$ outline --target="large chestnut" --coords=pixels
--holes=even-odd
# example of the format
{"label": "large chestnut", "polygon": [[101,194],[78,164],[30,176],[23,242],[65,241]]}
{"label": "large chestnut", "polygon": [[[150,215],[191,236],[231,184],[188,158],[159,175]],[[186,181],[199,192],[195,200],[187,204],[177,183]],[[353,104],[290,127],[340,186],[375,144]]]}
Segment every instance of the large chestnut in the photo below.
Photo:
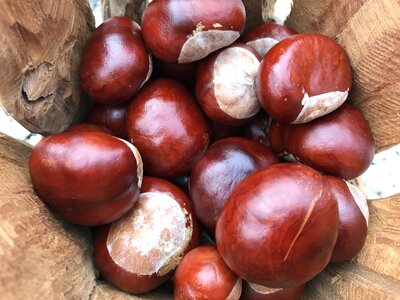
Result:
{"label": "large chestnut", "polygon": [[183,85],[173,80],[165,79],[158,79],[144,86],[130,105],[128,110],[127,121],[129,137],[138,148],[143,158],[146,173],[152,175],[165,178],[171,178],[186,174],[190,171],[194,163],[204,154],[208,147],[210,139],[210,129],[204,115],[191,95]]}
{"label": "large chestnut", "polygon": [[285,39],[273,47],[265,56],[260,67],[257,78],[257,92],[261,105],[271,117],[281,122],[298,124],[307,122],[327,114],[338,108],[347,98],[352,80],[350,63],[347,55],[337,42],[331,38],[320,34],[308,33],[295,35]]}
{"label": "large chestnut", "polygon": [[339,178],[331,176],[325,176],[330,186],[333,197],[337,200],[339,209],[339,225],[338,236],[335,247],[332,254],[331,261],[336,262],[341,262],[349,260],[355,257],[361,250],[365,242],[367,236],[369,215],[367,200],[360,190],[355,186]]}
{"label": "large chestnut", "polygon": [[193,167],[190,179],[190,195],[193,202],[195,213],[199,220],[210,233],[214,233],[216,224],[222,209],[233,189],[245,178],[256,171],[260,169],[268,167],[279,162],[274,153],[266,146],[251,140],[238,137],[232,137],[215,142],[206,153]]}
{"label": "large chestnut", "polygon": [[204,299],[239,300],[242,288],[242,280],[228,268],[220,256],[217,250],[214,246],[201,246],[192,250],[184,257],[175,274],[174,279],[174,300],[191,300]]}
{"label": "large chestnut", "polygon": [[305,287],[305,284],[291,288],[271,288],[243,281],[242,295],[240,299],[243,300],[300,300]]}
{"label": "large chestnut", "polygon": [[47,137],[38,143],[32,151],[29,161],[29,169],[34,189],[42,200],[65,219],[71,222],[82,225],[99,225],[109,223],[119,218],[127,212],[137,201],[141,184],[143,173],[141,157],[136,148],[131,144],[105,133],[99,132],[65,132]]}
{"label": "large chestnut", "polygon": [[265,146],[270,146],[270,143],[268,139],[268,134],[269,128],[271,121],[271,119],[262,109],[253,120],[252,120],[243,127],[243,135],[244,137],[261,143],[267,145]]}
{"label": "large chestnut", "polygon": [[149,78],[152,71],[152,62],[143,40],[140,27],[136,22],[124,17],[113,17],[106,21],[96,29],[88,41],[84,49],[80,71],[80,75],[81,85],[84,91],[94,100],[102,103],[115,104],[121,103],[130,99]]}
{"label": "large chestnut", "polygon": [[147,45],[153,54],[161,60],[171,63],[188,63],[199,60],[207,56],[211,53],[219,49],[229,45],[238,39],[244,28],[245,20],[245,9],[242,1],[238,0],[219,1],[209,0],[187,0],[183,1],[179,0],[158,0],[150,3],[143,13],[142,24],[143,35]]}
{"label": "large chestnut", "polygon": [[364,118],[359,110],[348,102],[337,110],[328,115],[305,124],[291,125],[280,123],[273,121],[270,126],[269,139],[274,150],[278,153],[284,151],[292,154],[300,161],[324,173],[348,179],[352,179],[357,177],[363,173],[369,166],[373,160],[375,149],[373,136],[367,122]]}
{"label": "large chestnut", "polygon": [[172,277],[174,271],[185,254],[199,244],[200,238],[200,231],[199,226],[193,214],[190,200],[184,192],[169,182],[158,178],[144,177],[140,196],[135,206],[120,219],[110,224],[97,228],[95,243],[96,247],[95,252],[96,263],[103,277],[118,288],[130,293],[145,293],[155,288]]}
{"label": "large chestnut", "polygon": [[197,73],[197,77],[195,90],[197,99],[205,112],[210,119],[225,125],[236,126],[246,123],[252,117],[260,110],[260,105],[257,98],[255,82],[261,58],[255,50],[244,44],[237,43],[228,47],[213,54],[200,63]]}
{"label": "large chestnut", "polygon": [[289,288],[301,285],[311,279],[323,270],[329,261],[335,244],[338,232],[338,204],[330,193],[328,185],[321,174],[304,165],[292,163],[276,164],[270,167],[256,172],[249,176],[236,186],[223,209],[216,228],[216,239],[218,251],[230,269],[239,276],[247,281],[269,287],[280,288]]}
{"label": "large chestnut", "polygon": [[255,49],[259,53],[261,57],[264,57],[267,52],[274,46],[284,39],[292,35],[296,34],[296,32],[290,28],[286,26],[274,23],[265,23],[258,26],[249,32],[242,38],[241,37],[241,42],[245,43]]}

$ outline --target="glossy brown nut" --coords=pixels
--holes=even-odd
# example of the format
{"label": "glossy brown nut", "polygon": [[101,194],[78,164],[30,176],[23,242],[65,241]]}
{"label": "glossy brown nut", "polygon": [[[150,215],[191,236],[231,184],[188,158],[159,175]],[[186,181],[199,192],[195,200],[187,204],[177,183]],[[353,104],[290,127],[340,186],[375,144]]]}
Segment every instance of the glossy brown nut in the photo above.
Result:
{"label": "glossy brown nut", "polygon": [[225,138],[232,137],[238,137],[242,136],[242,131],[243,131],[242,127],[234,126],[230,126],[218,123],[214,121],[212,121],[212,141],[214,142]]}
{"label": "glossy brown nut", "polygon": [[143,157],[146,173],[152,175],[165,178],[172,178],[189,173],[193,165],[205,152],[208,147],[210,139],[210,128],[201,110],[197,105],[195,101],[183,85],[173,80],[165,79],[158,79],[146,85],[138,94],[128,108],[127,120],[129,139],[135,143]]}
{"label": "glossy brown nut", "polygon": [[103,132],[101,133],[111,134],[111,131],[106,128],[105,127],[87,123],[82,123],[71,126],[65,131],[67,132]]}
{"label": "glossy brown nut", "polygon": [[296,32],[290,28],[286,26],[274,23],[265,23],[258,26],[245,35],[240,41],[254,48],[259,54],[263,58],[270,49],[281,41],[290,36],[296,34]]}
{"label": "glossy brown nut", "polygon": [[[278,151],[283,149],[292,154],[300,161],[324,173],[340,177],[346,179],[352,179],[357,177],[363,173],[369,166],[372,162],[375,151],[374,140],[370,129],[367,122],[359,111],[353,105],[346,103],[337,110],[328,115],[305,124],[294,125],[276,124],[274,120],[271,125],[270,134],[270,141],[273,148]],[[274,135],[274,130],[278,128],[284,138],[276,145],[275,141],[278,134]]]}
{"label": "glossy brown nut", "polygon": [[76,224],[93,226],[109,223],[119,218],[127,212],[137,201],[141,184],[143,173],[141,158],[139,153],[133,145],[110,135],[99,132],[66,132],[47,137],[37,144],[32,151],[29,161],[29,168],[32,181],[35,191],[42,200],[65,219]]}
{"label": "glossy brown nut", "polygon": [[226,125],[237,126],[246,123],[251,117],[255,116],[260,109],[260,105],[256,93],[255,81],[261,58],[257,52],[248,45],[236,43],[228,47],[213,54],[200,63],[197,73],[196,87],[195,88],[196,97],[206,114],[212,120]]}
{"label": "glossy brown nut", "polygon": [[195,213],[199,220],[210,233],[214,233],[216,224],[222,209],[233,189],[245,178],[256,171],[270,166],[279,162],[274,153],[266,146],[251,140],[237,137],[223,139],[214,143],[202,158],[193,167],[190,180],[190,195],[193,202]]}
{"label": "glossy brown nut", "polygon": [[355,186],[339,178],[331,176],[325,176],[325,177],[331,188],[331,192],[335,199],[337,200],[339,209],[339,225],[338,236],[335,247],[332,254],[331,261],[336,262],[341,262],[349,260],[355,257],[361,250],[365,242],[367,236],[369,215],[367,200],[360,190]]}
{"label": "glossy brown nut", "polygon": [[269,127],[271,122],[271,119],[263,110],[258,113],[256,117],[243,127],[243,135],[244,137],[258,142],[263,144],[267,146],[271,146],[269,141],[268,136]]}
{"label": "glossy brown nut", "polygon": [[347,55],[336,41],[324,35],[307,33],[294,35],[282,41],[271,49],[265,56],[261,64],[257,77],[257,92],[261,105],[271,117],[281,122],[300,124],[307,122],[331,112],[339,107],[347,98],[352,81],[350,63]]}
{"label": "glossy brown nut", "polygon": [[123,17],[113,17],[106,21],[96,29],[87,43],[84,50],[80,70],[80,75],[81,85],[84,91],[94,100],[102,103],[113,104],[118,104],[129,100],[150,77],[152,70],[152,62],[144,43],[139,25],[130,19]]}
{"label": "glossy brown nut", "polygon": [[195,0],[188,0],[184,1],[176,0],[159,0],[151,2],[143,14],[141,26],[142,24],[143,35],[147,45],[153,54],[161,60],[171,63],[188,63],[199,60],[207,56],[211,53],[232,43],[238,38],[243,30],[245,22],[245,9],[242,1],[238,0],[221,1],[205,0],[201,1]]}
{"label": "glossy brown nut", "polygon": [[284,288],[271,288],[243,281],[243,286],[241,300],[300,300],[305,287],[305,284],[296,287],[283,289]]}
{"label": "glossy brown nut", "polygon": [[189,85],[194,85],[196,78],[196,74],[199,62],[195,62],[184,64],[170,63],[164,62],[155,58],[154,61],[154,70],[153,74],[159,78],[168,78],[176,80]]}
{"label": "glossy brown nut", "polygon": [[86,119],[87,122],[103,126],[107,128],[116,136],[124,139],[128,139],[128,135],[126,125],[126,116],[128,105],[129,104],[125,103],[120,105],[108,105],[104,104],[96,103],[91,110],[88,115]]}
{"label": "glossy brown nut", "polygon": [[242,284],[242,280],[228,268],[220,256],[215,246],[200,246],[191,251],[184,257],[175,274],[174,279],[174,300],[191,300],[204,299],[239,300],[241,294]]}
{"label": "glossy brown nut", "polygon": [[199,244],[200,236],[199,226],[193,214],[190,201],[186,194],[177,187],[167,181],[151,177],[144,177],[141,193],[137,204],[126,214],[120,219],[111,224],[96,228],[96,242],[95,256],[97,265],[103,277],[109,282],[120,289],[130,293],[145,293],[155,288],[172,277],[174,271],[185,254]]}
{"label": "glossy brown nut", "polygon": [[287,163],[274,165],[270,167],[256,172],[249,176],[236,186],[223,209],[216,228],[216,239],[218,250],[230,269],[239,276],[247,281],[270,287],[281,288],[291,288],[305,283],[322,271],[328,263],[335,244],[338,232],[338,207],[337,203],[330,193],[329,188],[322,175],[310,168],[301,164]]}

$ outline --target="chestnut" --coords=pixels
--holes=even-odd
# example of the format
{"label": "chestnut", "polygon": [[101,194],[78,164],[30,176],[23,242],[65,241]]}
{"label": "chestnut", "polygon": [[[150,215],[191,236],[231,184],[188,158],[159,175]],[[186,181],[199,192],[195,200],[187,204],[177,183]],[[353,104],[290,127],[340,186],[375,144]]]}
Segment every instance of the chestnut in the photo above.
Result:
{"label": "chestnut", "polygon": [[305,287],[305,284],[291,288],[271,288],[243,281],[242,293],[241,300],[300,300]]}
{"label": "chestnut", "polygon": [[194,163],[204,154],[208,147],[210,139],[210,128],[203,113],[191,95],[183,85],[173,80],[167,79],[158,79],[144,86],[129,106],[127,116],[127,122],[129,138],[138,148],[143,158],[145,169],[147,174],[159,177],[168,178],[177,177],[189,173]]}
{"label": "chestnut", "polygon": [[190,251],[183,259],[176,271],[174,278],[174,300],[191,300],[204,299],[239,300],[242,288],[242,280],[228,268],[220,256],[215,246],[200,246]]}
{"label": "chestnut", "polygon": [[152,72],[152,62],[143,40],[140,27],[136,22],[124,17],[113,17],[106,21],[96,29],[88,41],[84,49],[80,70],[80,78],[82,88],[89,97],[98,102],[109,104],[119,104],[130,99],[149,78]]}
{"label": "chestnut", "polygon": [[243,127],[243,135],[244,137],[258,142],[267,145],[265,146],[270,146],[270,143],[268,139],[268,134],[269,128],[271,121],[271,119],[262,109],[253,120],[252,120]]}
{"label": "chestnut", "polygon": [[188,85],[194,85],[196,78],[196,74],[199,62],[198,61],[190,63],[185,64],[169,63],[159,60],[155,58],[154,61],[154,74],[160,78],[168,78],[176,80]]}
{"label": "chestnut", "polygon": [[218,123],[218,122],[213,121],[211,122],[212,126],[212,141],[214,142],[225,138],[232,137],[238,137],[242,136],[242,127],[234,126],[230,126]]}
{"label": "chestnut", "polygon": [[136,205],[120,219],[110,224],[96,228],[95,245],[95,259],[100,272],[107,281],[122,290],[131,293],[145,293],[160,285],[172,277],[174,271],[185,254],[199,244],[200,238],[200,231],[199,226],[193,214],[190,201],[186,194],[173,184],[161,179],[149,177],[144,177],[140,195]]}
{"label": "chestnut", "polygon": [[361,250],[365,242],[367,236],[369,215],[367,200],[360,190],[355,186],[339,178],[331,176],[324,176],[330,186],[333,197],[337,200],[339,209],[339,223],[338,236],[335,247],[332,254],[331,261],[334,262],[341,262],[349,260],[355,257]]}
{"label": "chestnut", "polygon": [[105,133],[99,132],[64,132],[47,137],[40,141],[33,149],[29,159],[29,169],[34,189],[39,197],[49,206],[66,220],[76,224],[93,226],[109,223],[121,217],[134,205],[138,198],[143,174],[142,163],[140,155],[136,148],[131,144]]}
{"label": "chestnut", "polygon": [[195,0],[159,0],[151,2],[143,13],[141,24],[144,38],[148,47],[157,58],[166,62],[180,64],[194,62],[206,57],[211,53],[219,49],[229,45],[238,39],[244,28],[246,15],[243,3],[239,0],[220,1],[206,0],[201,1]]}
{"label": "chestnut", "polygon": [[262,106],[271,117],[281,122],[298,124],[307,122],[327,114],[338,108],[346,100],[352,83],[350,62],[346,53],[334,39],[320,34],[312,33],[292,35],[273,47],[265,56],[261,63],[257,78],[257,94]]}
{"label": "chestnut", "polygon": [[274,164],[268,168],[260,170],[249,176],[236,186],[224,207],[217,223],[216,232],[216,240],[218,251],[230,269],[236,274],[247,281],[269,287],[278,288],[290,288],[304,284],[322,271],[329,262],[336,240],[338,232],[338,204],[332,196],[327,183],[321,174],[309,167],[295,163]]}
{"label": "chestnut", "polygon": [[268,147],[257,142],[239,137],[233,137],[220,140],[214,143],[206,153],[194,166],[191,173],[189,193],[193,203],[195,214],[199,220],[210,233],[214,233],[216,224],[223,207],[235,186],[245,178],[259,169],[265,168],[273,164],[278,163],[278,159]]}
{"label": "chestnut", "polygon": [[327,174],[337,176],[346,179],[354,179],[363,173],[369,166],[373,159],[375,151],[374,140],[370,129],[367,122],[359,110],[347,102],[337,110],[328,115],[305,124],[291,125],[280,123],[273,121],[270,128],[269,136],[272,147],[277,152],[285,151],[294,155],[299,161]]}
{"label": "chestnut", "polygon": [[286,26],[274,23],[265,23],[258,26],[249,32],[241,38],[241,42],[245,43],[253,48],[259,53],[261,57],[264,57],[265,55],[270,49],[281,41],[290,36],[296,34],[294,30]]}
{"label": "chestnut", "polygon": [[260,110],[260,105],[256,93],[255,81],[261,58],[255,50],[244,44],[235,43],[229,47],[219,51],[208,57],[200,63],[197,73],[197,77],[195,91],[197,99],[208,117],[212,120],[226,125],[237,126],[245,123]]}
{"label": "chestnut", "polygon": [[108,134],[111,134],[111,131],[106,128],[102,126],[97,125],[88,123],[79,123],[81,124],[76,124],[70,127],[65,131],[68,132],[100,132]]}
{"label": "chestnut", "polygon": [[111,131],[113,135],[126,140],[128,139],[128,135],[126,125],[126,115],[128,104],[126,103],[118,105],[111,105],[96,103],[92,108],[86,118],[87,122],[105,127]]}

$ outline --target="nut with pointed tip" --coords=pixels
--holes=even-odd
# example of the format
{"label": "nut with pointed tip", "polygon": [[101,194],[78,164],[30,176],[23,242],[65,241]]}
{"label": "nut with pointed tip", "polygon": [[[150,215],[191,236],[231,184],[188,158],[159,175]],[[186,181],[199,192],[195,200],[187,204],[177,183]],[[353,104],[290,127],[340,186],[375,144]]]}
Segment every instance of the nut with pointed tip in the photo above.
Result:
{"label": "nut with pointed tip", "polygon": [[65,219],[73,223],[92,226],[110,223],[124,215],[137,202],[143,174],[141,157],[136,148],[131,144],[105,133],[99,132],[67,132],[47,137],[38,143],[32,151],[29,161],[29,168],[32,181],[35,191],[42,200]]}
{"label": "nut with pointed tip", "polygon": [[243,286],[241,300],[300,300],[305,287],[305,284],[291,288],[271,288],[243,281]]}
{"label": "nut with pointed tip", "polygon": [[174,300],[214,299],[239,300],[242,288],[242,280],[228,268],[220,256],[215,246],[200,246],[191,251],[184,257],[175,274],[174,279]]}
{"label": "nut with pointed tip", "polygon": [[257,77],[257,92],[261,105],[271,117],[281,122],[298,124],[305,123],[334,111],[346,101],[351,85],[351,70],[348,56],[336,41],[324,35],[307,33],[294,35],[285,39],[271,49],[265,56],[261,64]]}
{"label": "nut with pointed tip", "polygon": [[140,25],[129,19],[124,17],[114,17],[107,20],[95,30],[85,47],[80,68],[80,75],[81,85],[84,91],[94,100],[98,102],[110,104],[118,104],[130,100],[143,84],[149,79],[152,72],[152,61],[149,53],[146,48],[141,33]]}
{"label": "nut with pointed tip", "polygon": [[322,176],[314,170],[301,164],[287,163],[277,164],[270,167],[256,172],[249,176],[236,186],[224,207],[217,223],[216,234],[217,248],[229,268],[236,274],[247,281],[274,288],[291,288],[305,283],[322,271],[328,263],[335,244],[338,232],[338,207],[337,203],[330,193],[328,185]]}
{"label": "nut with pointed tip", "polygon": [[221,1],[207,0],[187,0],[183,1],[177,0],[159,0],[151,2],[144,12],[141,25],[142,25],[143,35],[147,45],[153,54],[161,60],[171,63],[189,63],[204,58],[214,51],[229,45],[238,39],[244,28],[246,13],[242,1],[238,0]]}
{"label": "nut with pointed tip", "polygon": [[129,293],[145,293],[155,288],[172,277],[175,270],[185,254],[199,244],[200,238],[200,228],[192,212],[190,200],[184,192],[169,182],[161,179],[150,177],[144,177],[140,196],[136,205],[120,219],[110,224],[97,228],[96,233],[96,245],[95,256],[97,265],[103,277],[113,285]]}

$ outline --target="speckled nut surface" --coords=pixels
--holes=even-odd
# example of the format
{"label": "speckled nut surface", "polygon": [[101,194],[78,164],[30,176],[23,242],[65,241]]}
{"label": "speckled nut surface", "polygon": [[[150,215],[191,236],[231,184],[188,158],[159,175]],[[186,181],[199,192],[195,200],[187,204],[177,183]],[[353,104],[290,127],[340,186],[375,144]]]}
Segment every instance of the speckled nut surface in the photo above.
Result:
{"label": "speckled nut surface", "polygon": [[281,122],[292,123],[304,123],[329,113],[338,108],[347,98],[352,83],[350,63],[347,55],[337,42],[329,37],[319,34],[306,33],[294,35],[287,38],[272,48],[265,56],[261,64],[257,78],[257,94],[262,106],[270,116]]}
{"label": "speckled nut surface", "polygon": [[256,284],[243,281],[243,286],[241,300],[300,300],[305,286],[305,284],[291,288],[271,288]]}
{"label": "speckled nut surface", "polygon": [[141,157],[134,146],[110,135],[100,132],[66,132],[47,137],[37,144],[31,154],[29,161],[29,169],[33,185],[38,196],[49,206],[65,219],[73,223],[84,225],[99,225],[109,223],[119,218],[132,207],[138,198],[143,173]]}
{"label": "speckled nut surface", "polygon": [[80,75],[81,85],[84,91],[94,100],[98,102],[112,104],[118,104],[129,100],[150,77],[152,70],[152,62],[143,40],[140,27],[136,22],[124,17],[113,17],[106,21],[96,29],[87,43],[84,50],[80,70]]}
{"label": "speckled nut surface", "polygon": [[296,34],[296,32],[290,28],[286,26],[274,23],[265,23],[258,26],[249,32],[242,38],[241,37],[241,42],[245,43],[253,48],[259,53],[261,57],[264,57],[267,52],[274,46],[284,39],[292,35]]}
{"label": "speckled nut surface", "polygon": [[238,39],[243,30],[245,22],[245,9],[242,1],[238,0],[221,1],[205,0],[200,1],[196,0],[188,0],[184,1],[176,0],[160,0],[151,2],[144,12],[141,23],[143,31],[143,35],[147,45],[153,54],[161,60],[172,63],[187,63],[199,60],[219,49],[229,45]]}
{"label": "speckled nut surface", "polygon": [[242,289],[242,280],[228,268],[220,256],[215,246],[200,246],[189,252],[183,259],[174,276],[174,300],[181,300],[214,299],[229,300],[239,300]]}
{"label": "speckled nut surface", "polygon": [[186,174],[190,171],[193,165],[207,150],[210,140],[210,129],[204,115],[193,98],[183,85],[173,80],[165,79],[158,79],[146,85],[141,90],[129,106],[127,117],[127,122],[129,137],[141,153],[147,174],[164,178],[171,178]]}
{"label": "speckled nut surface", "polygon": [[338,204],[331,195],[326,182],[318,172],[304,165],[288,163],[274,165],[266,169],[260,170],[249,176],[236,186],[223,209],[216,228],[216,239],[218,250],[230,269],[247,281],[270,287],[287,288],[298,286],[310,280],[325,268],[328,263],[336,241],[338,230]]}
{"label": "speckled nut surface", "polygon": [[375,151],[374,140],[370,129],[367,122],[364,118],[359,110],[347,102],[335,111],[328,115],[305,124],[293,125],[289,125],[273,121],[271,125],[269,135],[272,148],[278,153],[283,150],[294,155],[300,161],[324,173],[340,177],[346,179],[352,179],[358,177],[368,168],[372,161]]}
{"label": "speckled nut surface", "polygon": [[214,233],[216,224],[222,209],[232,191],[238,183],[251,174],[260,169],[268,167],[278,162],[277,158],[270,148],[254,141],[239,137],[233,137],[220,140],[213,144],[206,153],[193,167],[190,179],[190,194],[194,207],[195,213],[199,220],[210,233]]}
{"label": "speckled nut surface", "polygon": [[260,110],[260,105],[256,93],[256,87],[255,82],[261,58],[255,50],[250,47],[243,44],[236,43],[206,58],[200,65],[197,72],[196,89],[196,97],[205,112],[210,119],[219,123],[232,126],[244,124]]}
{"label": "speckled nut surface", "polygon": [[134,293],[143,293],[153,289],[172,277],[174,271],[186,253],[198,245],[200,237],[200,230],[197,222],[193,215],[191,204],[186,194],[174,185],[164,180],[145,176],[138,201],[134,207],[120,219],[110,224],[98,228],[96,232],[96,262],[102,275],[108,281],[117,287],[127,292]]}
{"label": "speckled nut surface", "polygon": [[365,242],[367,236],[369,215],[368,205],[365,197],[357,187],[343,180],[343,179],[331,176],[325,176],[326,179],[330,186],[332,194],[338,203],[339,211],[339,223],[338,238],[330,260],[336,262],[341,262],[349,260],[355,257],[361,250]]}

